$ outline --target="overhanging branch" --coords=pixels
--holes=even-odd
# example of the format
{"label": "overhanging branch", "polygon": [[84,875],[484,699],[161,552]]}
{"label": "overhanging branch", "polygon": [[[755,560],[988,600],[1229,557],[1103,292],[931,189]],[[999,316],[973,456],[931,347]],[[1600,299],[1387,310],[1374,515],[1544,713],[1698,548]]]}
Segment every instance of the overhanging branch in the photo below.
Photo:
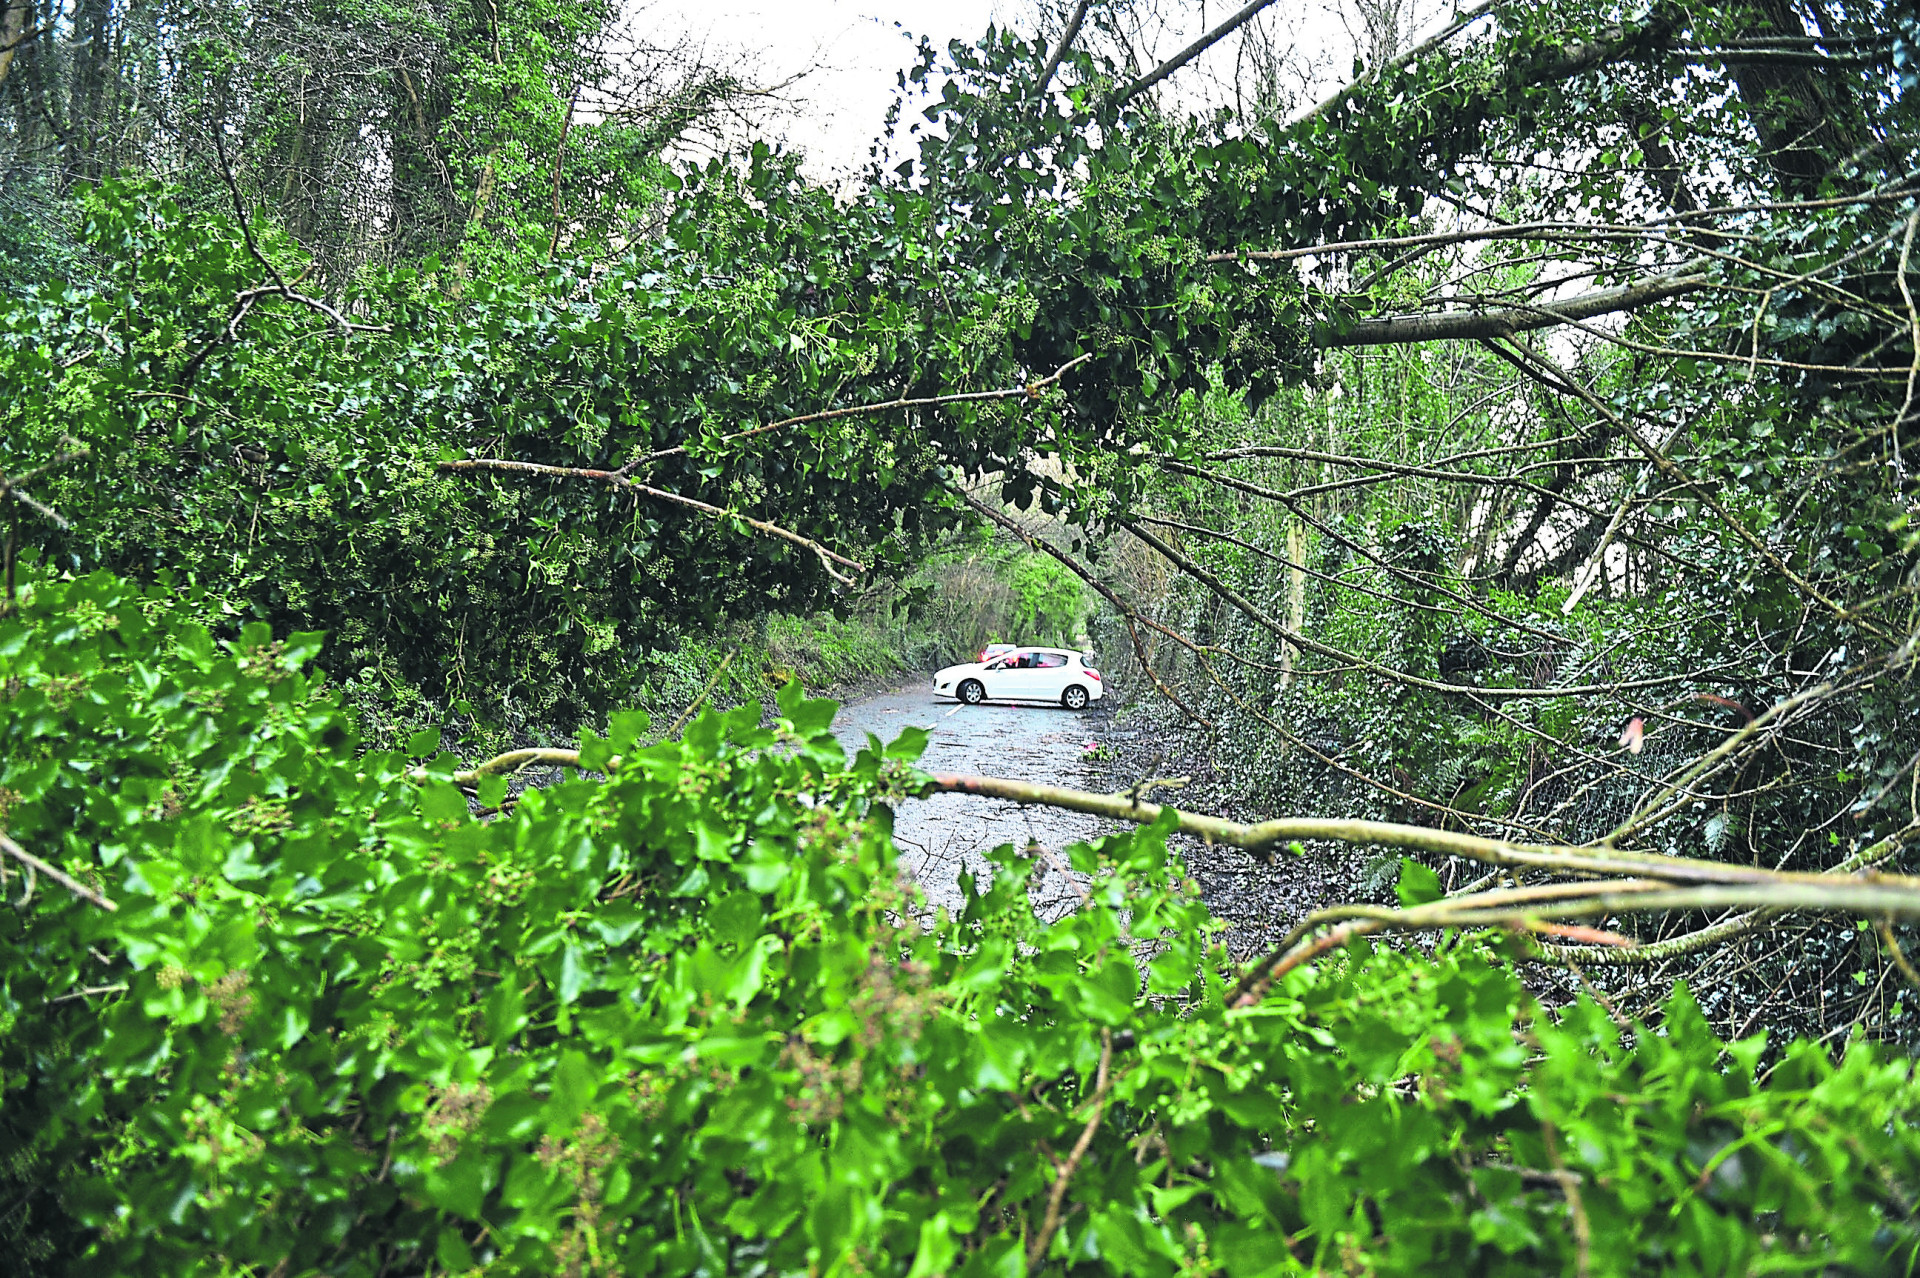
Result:
{"label": "overhanging branch", "polygon": [[[1095,357],[1093,352],[1086,352],[1066,362],[1048,376],[1018,387],[997,390],[912,398],[903,397],[885,401],[825,410],[774,421],[719,437],[713,443],[723,444],[774,432],[793,426],[902,409],[990,402],[1021,398],[1038,399],[1043,391],[1060,383],[1065,374]],[[688,454],[689,446],[679,445],[646,454],[623,465],[612,473],[623,478],[640,467],[666,458]]]}
{"label": "overhanging branch", "polygon": [[827,547],[815,540],[778,525],[704,502],[633,481],[616,472],[589,468],[563,467],[504,459],[461,459],[439,463],[439,469],[456,472],[499,471],[526,473],[606,483],[655,500],[678,505],[718,518],[736,520],[765,534],[783,539],[812,551],[820,560],[823,568],[832,579],[850,587],[852,580],[832,567],[836,563],[864,572],[864,565]]}
{"label": "overhanging branch", "polygon": [[1644,307],[1708,287],[1713,281],[1693,267],[1623,287],[1590,292],[1547,305],[1405,316],[1359,322],[1345,329],[1325,327],[1316,333],[1317,344],[1328,347],[1353,347],[1451,340],[1492,340]]}
{"label": "overhanging branch", "polygon": [[[928,774],[933,791],[969,794],[1066,809],[1138,824],[1150,824],[1168,810],[1180,832],[1264,856],[1292,842],[1328,841],[1458,857],[1498,867],[1538,869],[1596,877],[1646,878],[1667,885],[1739,888],[1799,886],[1831,894],[1837,884],[1831,875],[1782,871],[1594,846],[1520,843],[1430,827],[1359,819],[1295,817],[1246,824],[1128,799],[1126,795],[1101,794],[1007,778],[937,773]],[[1870,884],[1907,894],[1899,897],[1900,907],[1920,917],[1920,877],[1873,875]],[[1877,908],[1893,899],[1882,894],[1872,896]]]}

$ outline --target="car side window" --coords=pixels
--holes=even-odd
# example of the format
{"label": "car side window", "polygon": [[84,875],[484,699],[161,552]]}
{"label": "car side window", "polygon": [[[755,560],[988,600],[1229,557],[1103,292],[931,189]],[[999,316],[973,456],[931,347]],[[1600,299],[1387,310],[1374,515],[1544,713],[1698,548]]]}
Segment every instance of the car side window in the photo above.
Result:
{"label": "car side window", "polygon": [[1050,669],[1064,667],[1067,663],[1067,657],[1061,654],[1043,653],[1036,656],[1037,667]]}

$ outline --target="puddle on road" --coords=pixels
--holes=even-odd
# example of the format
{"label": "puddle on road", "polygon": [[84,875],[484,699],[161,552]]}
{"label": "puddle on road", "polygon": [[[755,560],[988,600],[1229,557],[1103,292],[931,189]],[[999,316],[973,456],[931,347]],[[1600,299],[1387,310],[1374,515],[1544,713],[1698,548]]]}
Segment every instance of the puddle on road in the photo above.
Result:
{"label": "puddle on road", "polygon": [[[923,682],[843,707],[832,729],[849,752],[864,747],[867,732],[889,741],[911,724],[929,729],[930,739],[922,763],[946,771],[1011,777],[1073,787],[1086,785],[1081,756],[1090,734],[1075,713],[1056,706],[990,704],[967,706],[935,701]],[[931,906],[957,908],[961,901],[957,880],[964,869],[984,877],[991,867],[983,853],[1002,843],[1040,845],[1043,867],[1036,875],[1036,908],[1049,916],[1077,905],[1084,879],[1067,871],[1061,850],[1073,842],[1090,839],[1113,828],[1112,823],[1088,815],[969,796],[942,794],[900,804],[894,828],[902,868],[920,884]]]}

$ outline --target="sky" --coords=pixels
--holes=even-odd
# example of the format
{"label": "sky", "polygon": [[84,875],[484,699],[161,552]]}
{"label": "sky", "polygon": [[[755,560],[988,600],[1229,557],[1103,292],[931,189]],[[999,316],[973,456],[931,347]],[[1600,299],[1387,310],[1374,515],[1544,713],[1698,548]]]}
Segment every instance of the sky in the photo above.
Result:
{"label": "sky", "polygon": [[995,18],[1025,11],[1026,5],[1002,0],[702,0],[650,0],[634,10],[643,23],[660,32],[681,32],[706,45],[710,61],[727,66],[733,54],[743,58],[755,83],[773,85],[806,73],[780,93],[789,106],[769,113],[763,127],[808,153],[808,168],[822,180],[860,168],[897,88],[895,74],[913,62],[917,36],[926,35],[940,49],[951,39],[977,40]]}
{"label": "sky", "polygon": [[[917,37],[925,36],[940,50],[952,39],[976,42],[992,23],[1032,31],[1037,0],[626,0],[628,17],[663,44],[683,35],[702,48],[707,65],[744,68],[749,81],[763,86],[785,84],[773,109],[763,109],[754,123],[755,136],[783,139],[807,153],[809,173],[817,180],[844,178],[861,170],[896,90],[896,73],[913,62]],[[1349,77],[1358,32],[1357,0],[1284,0],[1258,17],[1277,47],[1288,52],[1285,89],[1300,104],[1311,103]],[[1151,67],[1239,8],[1243,0],[1166,0],[1138,8],[1130,35],[1142,66]],[[1192,108],[1232,101],[1232,85],[1246,82],[1236,61],[1238,41],[1229,38],[1179,74],[1163,89]],[[1445,12],[1469,0],[1370,0],[1371,7],[1398,13],[1404,46],[1438,26]]]}

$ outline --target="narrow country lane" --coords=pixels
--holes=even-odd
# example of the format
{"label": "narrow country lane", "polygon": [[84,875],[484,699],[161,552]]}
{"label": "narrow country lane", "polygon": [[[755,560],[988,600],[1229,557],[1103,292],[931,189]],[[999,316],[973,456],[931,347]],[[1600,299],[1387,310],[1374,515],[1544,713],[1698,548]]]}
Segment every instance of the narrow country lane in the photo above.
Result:
{"label": "narrow country lane", "polygon": [[[934,698],[926,678],[842,707],[832,729],[850,753],[864,747],[869,733],[887,742],[915,724],[931,731],[922,766],[943,771],[997,775],[1078,787],[1089,783],[1081,759],[1092,732],[1084,716],[1057,706],[997,703],[967,706]],[[964,868],[982,874],[988,864],[982,853],[1002,843],[1041,846],[1044,863],[1035,876],[1035,907],[1048,915],[1070,907],[1079,892],[1078,877],[1067,873],[1060,852],[1071,843],[1099,835],[1111,824],[1086,815],[957,795],[943,794],[903,803],[896,815],[895,834],[904,870],[920,884],[932,906],[954,908],[960,901],[958,878]]]}

